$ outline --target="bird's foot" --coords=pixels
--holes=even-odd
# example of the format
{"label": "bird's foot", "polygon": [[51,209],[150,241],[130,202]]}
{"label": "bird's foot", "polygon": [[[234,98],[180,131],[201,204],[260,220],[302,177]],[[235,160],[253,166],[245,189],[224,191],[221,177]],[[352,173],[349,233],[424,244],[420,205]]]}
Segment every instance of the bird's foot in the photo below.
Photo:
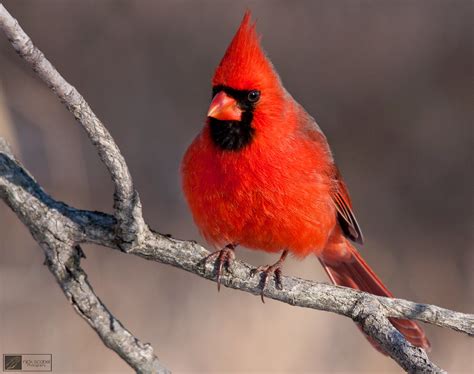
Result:
{"label": "bird's foot", "polygon": [[222,249],[214,252],[210,254],[203,259],[204,267],[211,261],[215,261],[214,265],[217,270],[217,285],[218,291],[220,291],[221,279],[224,269],[228,270],[235,258],[235,245],[229,244]]}
{"label": "bird's foot", "polygon": [[283,289],[282,281],[281,276],[282,278],[282,265],[287,256],[288,252],[284,250],[280,258],[276,263],[272,265],[260,266],[257,268],[252,270],[250,274],[252,277],[261,271],[262,275],[261,299],[263,303],[265,303],[264,296],[264,292],[268,284],[271,275],[273,275],[275,279],[275,287],[280,290]]}

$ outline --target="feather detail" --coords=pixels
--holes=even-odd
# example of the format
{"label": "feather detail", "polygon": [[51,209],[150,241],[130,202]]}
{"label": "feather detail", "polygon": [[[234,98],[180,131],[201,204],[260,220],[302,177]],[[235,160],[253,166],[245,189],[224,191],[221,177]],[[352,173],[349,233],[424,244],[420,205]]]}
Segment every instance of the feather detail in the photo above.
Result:
{"label": "feather detail", "polygon": [[[344,238],[342,242],[338,240],[335,245],[340,248],[344,247],[348,254],[347,258],[343,261],[329,261],[324,258],[319,259],[329,277],[334,284],[356,289],[376,295],[390,298],[394,296],[386,287],[353,246]],[[390,323],[403,334],[408,341],[417,346],[429,351],[431,346],[423,330],[416,322],[408,320],[403,320],[395,318],[390,318]],[[366,336],[369,341],[376,349],[385,354],[377,342],[370,337]]]}
{"label": "feather detail", "polygon": [[338,189],[333,193],[332,198],[336,208],[337,212],[338,221],[342,231],[346,237],[359,244],[363,244],[364,240],[362,232],[355,216],[352,210],[351,206],[351,202],[344,182],[340,178],[339,172],[337,172]]}
{"label": "feather detail", "polygon": [[212,82],[213,86],[223,85],[237,90],[256,89],[260,90],[264,88],[267,95],[269,91],[277,90],[281,94],[281,85],[279,77],[274,68],[271,62],[267,57],[260,44],[260,37],[257,33],[255,23],[251,21],[251,13],[247,10],[238,29],[215,72]]}

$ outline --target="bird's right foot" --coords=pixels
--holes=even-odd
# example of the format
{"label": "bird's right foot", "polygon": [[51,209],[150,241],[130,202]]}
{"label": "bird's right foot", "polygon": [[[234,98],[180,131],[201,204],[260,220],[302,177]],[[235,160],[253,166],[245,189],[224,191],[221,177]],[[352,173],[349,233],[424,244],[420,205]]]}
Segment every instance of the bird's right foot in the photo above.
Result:
{"label": "bird's right foot", "polygon": [[218,291],[220,291],[221,279],[224,269],[228,270],[232,263],[235,258],[235,245],[229,244],[222,249],[214,252],[210,254],[203,259],[204,266],[206,266],[209,261],[215,260],[214,265],[217,272],[217,285]]}

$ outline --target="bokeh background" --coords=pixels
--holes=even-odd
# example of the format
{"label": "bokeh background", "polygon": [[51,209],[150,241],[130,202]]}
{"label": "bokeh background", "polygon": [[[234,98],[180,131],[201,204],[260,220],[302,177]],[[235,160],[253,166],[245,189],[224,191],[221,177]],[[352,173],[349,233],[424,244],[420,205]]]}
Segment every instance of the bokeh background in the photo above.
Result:
{"label": "bokeh background", "polygon": [[[153,228],[180,238],[200,239],[180,190],[179,164],[186,147],[201,128],[210,99],[210,79],[247,6],[254,12],[266,48],[289,91],[314,115],[328,137],[353,197],[355,208],[367,240],[361,252],[397,296],[473,313],[473,139],[473,1],[390,1],[168,1],[36,1],[12,0],[3,2],[56,67],[83,94],[115,138],[127,160],[143,202],[145,219]],[[256,296],[225,289],[218,294],[215,284],[176,269],[98,247],[86,246],[87,261],[82,262],[97,293],[113,312],[139,338],[152,343],[163,362],[177,373],[380,373],[401,372],[393,362],[372,349],[348,319],[328,313],[296,308],[269,300],[264,306]],[[53,353],[54,373],[119,373],[132,371],[125,363],[103,345],[84,321],[74,312],[43,263],[43,253],[8,207],[0,202],[0,353]],[[0,136],[7,138],[18,156],[46,190],[56,198],[81,208],[111,212],[112,188],[109,177],[84,133],[54,95],[39,81],[0,34]],[[433,344],[432,359],[451,373],[473,372],[474,340],[450,330],[425,326]],[[285,273],[317,280],[327,280],[315,257],[302,261],[288,260]],[[256,265],[274,262],[277,257],[240,249],[237,256]]]}

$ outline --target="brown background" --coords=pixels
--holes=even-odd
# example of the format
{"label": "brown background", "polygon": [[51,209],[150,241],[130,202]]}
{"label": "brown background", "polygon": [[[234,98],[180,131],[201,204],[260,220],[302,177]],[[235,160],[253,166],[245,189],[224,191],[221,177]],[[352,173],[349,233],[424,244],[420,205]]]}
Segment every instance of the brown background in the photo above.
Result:
{"label": "brown background", "polygon": [[[361,253],[398,296],[468,312],[473,312],[472,169],[472,18],[472,1],[271,1],[249,2],[219,1],[14,1],[3,2],[62,74],[79,89],[111,131],[126,158],[143,201],[146,220],[154,228],[181,238],[199,239],[181,193],[178,170],[182,153],[202,125],[210,96],[210,79],[247,6],[254,12],[266,48],[289,91],[314,115],[327,135],[352,194],[356,210],[367,239]],[[225,289],[218,295],[214,284],[181,271],[98,247],[84,247],[88,257],[83,263],[98,294],[114,313],[138,337],[153,344],[163,362],[179,373],[400,372],[395,364],[372,349],[349,320],[336,315],[293,307],[269,300],[264,306],[257,297]],[[52,353],[54,372],[131,372],[114,353],[105,348],[85,322],[76,315],[44,265],[42,252],[24,227],[5,205],[0,203],[0,352]],[[0,34],[0,73],[3,109],[0,131],[40,183],[56,198],[81,208],[111,211],[112,186],[106,172],[83,132],[53,94],[38,81]],[[473,340],[449,330],[426,326],[433,345],[432,359],[452,373],[473,371]],[[327,280],[315,258],[289,261],[285,273],[317,280]],[[256,265],[272,262],[276,257],[242,250],[238,256]]]}

